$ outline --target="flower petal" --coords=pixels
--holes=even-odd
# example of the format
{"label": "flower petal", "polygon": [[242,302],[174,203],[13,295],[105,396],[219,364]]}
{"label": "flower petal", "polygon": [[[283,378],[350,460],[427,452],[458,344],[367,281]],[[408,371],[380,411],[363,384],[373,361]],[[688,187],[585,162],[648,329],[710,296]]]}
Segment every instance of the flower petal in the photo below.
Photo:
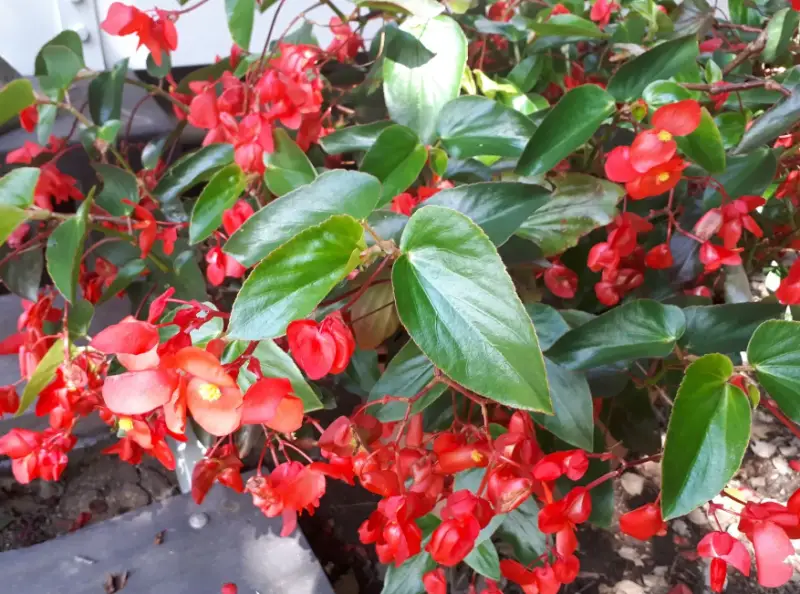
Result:
{"label": "flower petal", "polygon": [[658,130],[665,130],[676,136],[684,136],[689,134],[695,130],[700,124],[702,114],[700,105],[696,100],[687,99],[672,104],[661,106],[653,115],[651,121],[654,128]]}
{"label": "flower petal", "polygon": [[106,405],[113,413],[126,415],[145,414],[168,402],[177,384],[177,376],[168,370],[158,369],[129,372],[107,377],[102,389],[102,395]]}
{"label": "flower petal", "polygon": [[794,554],[794,548],[783,529],[769,521],[758,523],[754,530],[753,537],[759,584],[765,587],[777,587],[786,583],[791,579],[793,572],[793,566],[787,562],[787,557]]}

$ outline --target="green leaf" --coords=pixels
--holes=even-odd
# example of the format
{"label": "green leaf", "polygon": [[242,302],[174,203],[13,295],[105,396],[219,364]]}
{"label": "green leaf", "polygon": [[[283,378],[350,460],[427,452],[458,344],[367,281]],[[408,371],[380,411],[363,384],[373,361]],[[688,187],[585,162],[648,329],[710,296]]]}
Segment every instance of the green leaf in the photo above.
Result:
{"label": "green leaf", "polygon": [[274,251],[253,270],[244,283],[234,303],[231,315],[229,332],[230,338],[256,340],[281,337],[290,321],[307,317],[334,286],[356,268],[360,262],[360,253],[365,247],[362,226],[349,215],[337,215],[316,226],[308,228]]}
{"label": "green leaf", "polygon": [[478,96],[464,96],[453,100],[444,107],[439,117],[437,128],[443,146],[452,157],[460,159],[476,156],[489,155],[511,157],[519,157],[536,129],[536,125],[526,116],[493,100]]}
{"label": "green leaf", "polygon": [[731,304],[687,307],[683,309],[686,319],[686,330],[678,344],[692,354],[701,355],[714,352],[737,355],[746,349],[752,335],[758,326],[766,320],[782,317],[786,307],[776,303],[737,303]]}
{"label": "green leaf", "polygon": [[377,348],[387,339],[394,335],[400,325],[394,305],[394,297],[391,285],[387,283],[370,285],[366,290],[352,306],[350,311],[352,320],[351,324],[357,346],[363,350],[372,350]]}
{"label": "green leaf", "polygon": [[35,188],[39,178],[40,172],[39,168],[33,167],[20,167],[9,172],[0,179],[0,205],[16,207],[22,209],[30,207],[33,203]]}
{"label": "green leaf", "polygon": [[382,131],[376,141],[365,155],[360,167],[361,171],[375,176],[382,184],[383,188],[378,207],[389,203],[395,196],[403,192],[417,179],[427,160],[427,149],[420,142],[415,132],[405,126],[393,125]]}
{"label": "green leaf", "polygon": [[320,144],[327,154],[334,155],[349,152],[367,151],[374,144],[381,132],[393,124],[389,121],[380,121],[368,124],[352,126],[339,129],[332,133],[325,136],[320,139]]}
{"label": "green leaf", "polygon": [[383,30],[385,34],[384,47],[384,56],[393,61],[411,69],[422,66],[431,60],[435,54],[426,48],[417,37],[406,31],[402,30],[394,23],[388,23]]}
{"label": "green leaf", "polygon": [[[777,159],[770,149],[763,147],[744,155],[727,157],[727,166],[724,172],[713,177],[721,183],[730,197],[735,198],[745,195],[761,195],[772,182],[777,168]],[[705,207],[719,206],[722,198],[713,185],[709,185],[703,195],[703,203]]]}
{"label": "green leaf", "polygon": [[[378,236],[385,240],[392,240],[398,245],[404,228],[409,219],[408,216],[385,209],[379,209],[372,212],[367,219],[367,223],[371,226]],[[368,233],[366,240],[368,246],[374,245],[375,241]]]}
{"label": "green leaf", "polygon": [[427,552],[424,551],[410,558],[398,567],[393,564],[389,564],[383,582],[383,588],[380,594],[425,594],[425,589],[422,582],[422,575],[436,568],[437,564]]}
{"label": "green leaf", "polygon": [[225,3],[229,31],[234,42],[243,50],[248,51],[250,44],[253,28],[255,8],[255,0],[226,0]]}
{"label": "green leaf", "polygon": [[538,81],[541,75],[545,60],[543,56],[539,55],[533,55],[525,58],[515,65],[509,74],[508,79],[524,93],[530,92],[534,87]]}
{"label": "green leaf", "polygon": [[486,182],[461,186],[443,190],[424,202],[425,205],[439,205],[461,212],[481,227],[495,245],[500,245],[506,242],[526,219],[538,209],[547,205],[550,194],[546,189],[536,185],[513,182]]}
{"label": "green leaf", "polygon": [[726,158],[722,137],[711,115],[704,106],[701,112],[701,118],[699,126],[688,136],[675,138],[679,147],[686,155],[690,159],[711,173],[720,173],[725,170]]}
{"label": "green leaf", "polygon": [[761,56],[764,62],[769,63],[776,62],[787,50],[790,42],[797,29],[800,16],[797,11],[789,7],[785,7],[775,13],[772,17],[767,25],[767,37],[766,44],[762,52]]}
{"label": "green leaf", "polygon": [[366,218],[376,206],[381,190],[380,183],[373,176],[356,171],[334,170],[323,174],[310,184],[299,188],[271,202],[248,219],[229,239],[223,250],[246,267],[252,266],[305,229],[323,222],[332,215],[347,214],[357,219]]}
{"label": "green leaf", "polygon": [[237,163],[233,163],[217,171],[204,188],[193,208],[189,230],[189,240],[192,245],[199,243],[209,237],[222,223],[223,212],[233,206],[246,187],[247,178]]}
{"label": "green leaf", "polygon": [[295,143],[284,129],[278,128],[274,131],[275,149],[273,153],[265,154],[264,159],[266,167],[264,178],[268,188],[274,195],[281,196],[313,181],[317,178],[317,172],[302,149]]}
{"label": "green leaf", "polygon": [[[53,104],[42,104],[37,107],[38,115],[38,123],[36,129],[36,133],[39,144],[46,145],[50,136],[58,113],[58,107]],[[64,91],[60,89],[51,89],[43,88],[42,91],[50,100],[57,102],[63,101],[64,97]]]}
{"label": "green leaf", "polygon": [[548,412],[552,412],[543,360],[532,324],[519,299],[494,245],[475,223],[458,212],[438,206],[427,206],[414,213],[404,231],[400,246],[403,254],[395,263],[392,274],[397,309],[401,320],[413,340],[435,365],[452,379],[467,388],[507,406]]}
{"label": "green leaf", "polygon": [[487,539],[479,544],[476,544],[472,551],[467,555],[464,561],[471,569],[487,578],[500,581],[501,577],[498,552],[490,540]]}
{"label": "green leaf", "polygon": [[35,59],[35,75],[40,76],[49,74],[47,64],[43,54],[43,49],[53,46],[59,46],[64,47],[72,51],[79,59],[82,66],[84,65],[84,56],[82,43],[79,34],[71,29],[67,29],[59,33],[45,44],[38,53]]}
{"label": "green leaf", "polygon": [[65,356],[63,340],[56,340],[44,356],[39,362],[34,372],[24,389],[20,401],[20,405],[16,413],[16,417],[20,415],[28,409],[42,390],[54,379],[57,368],[64,362]]}
{"label": "green leaf", "polygon": [[233,147],[229,144],[212,144],[182,157],[169,168],[154,189],[153,194],[158,199],[163,213],[168,220],[174,222],[188,222],[188,217],[180,199],[181,195],[187,190],[208,177],[218,169],[233,162]]}
{"label": "green leaf", "polygon": [[645,87],[642,93],[643,98],[653,110],[665,105],[692,98],[691,93],[679,84],[672,81],[664,80],[656,80]]}
{"label": "green leaf", "polygon": [[355,0],[355,4],[361,6],[366,6],[374,9],[413,15],[425,19],[430,19],[435,17],[443,12],[444,6],[434,0]]}
{"label": "green leaf", "polygon": [[616,205],[625,192],[622,187],[609,181],[578,173],[570,173],[554,180],[557,186],[550,201],[535,211],[518,229],[517,235],[535,243],[541,248],[545,256],[558,254],[575,245],[582,236],[597,228],[609,224],[616,213]]}
{"label": "green leaf", "polygon": [[93,163],[92,166],[102,181],[103,185],[95,200],[96,204],[114,216],[127,216],[132,211],[133,207],[122,202],[123,198],[137,204],[140,198],[136,177],[124,169],[104,163]]}
{"label": "green leaf", "polygon": [[18,115],[21,111],[35,103],[35,98],[32,85],[30,81],[26,79],[18,79],[12,81],[0,89],[0,125],[13,118]]}
{"label": "green leaf", "polygon": [[566,37],[578,37],[586,39],[601,39],[609,36],[599,29],[593,22],[578,16],[571,14],[558,14],[551,17],[543,22],[537,22],[529,21],[526,27],[541,36]]}
{"label": "green leaf", "polygon": [[747,396],[738,388],[727,382],[733,372],[733,366],[728,358],[719,354],[708,354],[693,362],[687,369],[677,394],[668,427],[662,463],[662,513],[666,520],[687,514],[719,493],[739,468],[750,437],[751,409]]}
{"label": "green leaf", "polygon": [[722,139],[723,145],[726,150],[736,146],[741,140],[745,131],[747,123],[747,118],[744,113],[736,112],[723,112],[714,117],[714,121],[718,128]]}
{"label": "green leaf", "polygon": [[286,378],[291,382],[295,395],[303,401],[305,413],[321,409],[323,405],[316,393],[307,382],[291,357],[272,340],[265,340],[260,342],[253,352],[253,356],[259,361],[263,377],[278,378]]}
{"label": "green leaf", "polygon": [[411,69],[388,58],[384,60],[384,96],[389,113],[393,121],[407,126],[416,132],[424,144],[431,144],[435,136],[436,119],[445,105],[458,96],[462,75],[466,63],[467,41],[459,25],[449,17],[441,16],[427,22],[412,17],[404,22],[400,29],[413,34],[435,56],[422,66]]}
{"label": "green leaf", "polygon": [[143,168],[148,169],[155,169],[158,165],[160,158],[163,153],[165,147],[170,136],[166,135],[158,138],[147,143],[142,150],[141,157]]}
{"label": "green leaf", "polygon": [[88,334],[90,325],[95,311],[94,306],[88,301],[84,299],[79,299],[68,311],[68,318],[67,322],[69,334],[75,337],[83,337]]}
{"label": "green leaf", "polygon": [[800,119],[800,87],[789,96],[783,99],[755,120],[750,127],[744,134],[740,143],[731,153],[740,154],[748,153],[771,141],[792,128]]}
{"label": "green leaf", "polygon": [[148,74],[154,78],[159,79],[166,77],[170,72],[172,67],[171,60],[171,54],[163,50],[161,57],[161,64],[156,64],[152,54],[148,54],[146,61],[146,70]]}
{"label": "green leaf", "polygon": [[429,164],[432,171],[439,177],[445,177],[449,160],[447,153],[441,148],[433,147],[429,149]]}
{"label": "green leaf", "polygon": [[515,558],[524,564],[530,564],[546,551],[546,536],[538,529],[538,517],[539,509],[533,497],[529,497],[518,507],[505,515],[504,521],[496,531],[501,540],[508,543],[513,547]]}
{"label": "green leaf", "polygon": [[683,313],[678,307],[662,304],[652,300],[644,299],[626,303],[612,309],[565,334],[548,350],[547,357],[569,369],[586,369],[612,363],[643,358],[664,358],[673,350],[677,340],[683,335],[686,323]]}
{"label": "green leaf", "polygon": [[95,124],[101,125],[110,120],[121,120],[121,111],[124,83],[128,68],[128,59],[126,58],[116,64],[111,71],[101,73],[90,82],[88,94],[90,115]]}
{"label": "green leaf", "polygon": [[594,435],[594,426],[592,397],[588,383],[583,373],[572,371],[560,366],[545,358],[547,374],[554,414],[550,415],[534,413],[533,418],[542,426],[567,443],[588,451],[592,450]]}
{"label": "green leaf", "polygon": [[76,214],[60,224],[48,239],[46,251],[47,270],[56,287],[66,300],[71,303],[75,302],[79,273],[87,230],[87,221],[93,198],[91,192],[82,203]]}
{"label": "green leaf", "polygon": [[[371,389],[368,401],[379,400],[387,395],[410,398],[420,392],[434,377],[434,365],[419,349],[413,340],[409,340],[394,357],[385,371]],[[383,422],[401,421],[404,417],[407,407],[404,403],[395,401],[376,407],[371,407],[370,412]],[[411,414],[420,412],[432,404],[445,391],[445,386],[441,384],[432,388],[412,406]]]}
{"label": "green leaf", "polygon": [[44,266],[43,249],[34,250],[17,252],[15,256],[6,262],[0,270],[0,277],[8,289],[15,294],[30,301],[37,301]]}
{"label": "green leaf", "polygon": [[638,453],[649,455],[657,453],[661,448],[661,439],[660,422],[655,416],[648,392],[637,387],[633,382],[629,382],[623,390],[611,399],[605,401],[604,413],[608,410],[607,416],[604,421],[612,436],[616,439],[621,441],[625,447]]}
{"label": "green leaf", "polygon": [[682,71],[689,65],[694,64],[699,54],[698,44],[696,35],[692,34],[659,44],[643,54],[622,65],[611,78],[608,84],[608,91],[617,101],[626,102],[639,98],[646,87],[655,80],[662,80],[670,77]]}
{"label": "green leaf", "polygon": [[778,404],[783,412],[796,422],[800,422],[800,346],[800,322],[780,320],[766,321],[759,326],[753,334],[747,349],[748,362],[755,368],[756,376],[760,384]]}
{"label": "green leaf", "polygon": [[548,172],[571,153],[591,138],[605,119],[614,113],[616,108],[614,98],[598,86],[590,84],[570,89],[546,115],[528,143],[518,162],[516,172],[522,175],[538,175]]}
{"label": "green leaf", "polygon": [[99,305],[106,302],[128,287],[133,282],[144,272],[147,267],[145,261],[140,259],[135,259],[128,262],[119,268],[115,277],[111,284],[107,287],[97,303]]}
{"label": "green leaf", "polygon": [[545,350],[549,349],[558,339],[569,331],[570,327],[558,311],[551,306],[540,303],[532,303],[524,305],[533,323],[542,349]]}

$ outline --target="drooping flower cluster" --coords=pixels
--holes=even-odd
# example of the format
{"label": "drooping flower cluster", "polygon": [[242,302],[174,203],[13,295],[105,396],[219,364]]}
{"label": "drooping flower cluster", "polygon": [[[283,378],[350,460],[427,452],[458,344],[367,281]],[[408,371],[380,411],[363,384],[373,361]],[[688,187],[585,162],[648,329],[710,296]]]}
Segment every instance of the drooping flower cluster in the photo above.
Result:
{"label": "drooping flower cluster", "polygon": [[135,7],[119,2],[113,2],[110,7],[106,18],[100,25],[103,30],[111,35],[120,36],[137,35],[139,42],[137,47],[145,46],[151,53],[152,58],[156,65],[162,65],[163,55],[175,50],[178,42],[177,32],[174,22],[177,18],[177,13],[156,8],[152,11],[156,16],[151,16]]}

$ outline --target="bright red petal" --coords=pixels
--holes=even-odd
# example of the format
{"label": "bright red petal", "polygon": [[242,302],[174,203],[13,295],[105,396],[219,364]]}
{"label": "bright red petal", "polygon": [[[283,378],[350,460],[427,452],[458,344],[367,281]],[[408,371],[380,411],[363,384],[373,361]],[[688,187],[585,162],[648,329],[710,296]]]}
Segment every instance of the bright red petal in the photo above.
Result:
{"label": "bright red petal", "polygon": [[633,167],[630,160],[630,147],[624,146],[618,146],[608,153],[605,164],[605,172],[608,179],[615,182],[624,183],[632,181],[640,175]]}
{"label": "bright red petal", "polygon": [[784,530],[771,522],[759,522],[755,528],[752,541],[754,545],[759,584],[765,587],[778,587],[786,583],[791,579],[793,572],[793,566],[787,562],[787,557],[794,554],[794,548]]}
{"label": "bright red petal", "polygon": [[106,32],[112,35],[118,35],[123,36],[135,32],[143,14],[143,13],[136,8],[120,2],[113,2],[109,8],[106,18],[101,24],[101,28]]}
{"label": "bright red petal", "polygon": [[106,328],[95,336],[90,343],[90,347],[107,354],[122,354],[140,355],[149,351],[159,344],[159,336],[157,328],[152,324],[136,320],[129,316],[119,323]]}
{"label": "bright red petal", "polygon": [[176,387],[177,383],[177,376],[169,371],[160,369],[141,371],[129,372],[106,378],[102,391],[102,395],[107,407],[116,414],[130,415],[145,414],[167,403]]}
{"label": "bright red petal", "polygon": [[232,377],[226,372],[217,358],[212,354],[206,351],[196,347],[186,347],[177,352],[174,357],[174,365],[190,375],[201,379],[208,383],[215,384],[221,388],[226,387],[235,387],[236,384]]}
{"label": "bright red petal", "polygon": [[687,99],[676,103],[663,106],[653,114],[651,122],[654,128],[658,130],[665,130],[676,136],[684,136],[690,134],[699,126],[702,114],[700,105],[696,100]]}
{"label": "bright red petal", "polygon": [[666,132],[666,138],[662,138],[665,134],[662,130],[646,130],[638,135],[635,139],[630,149],[630,162],[633,168],[640,174],[644,174],[653,168],[663,164],[670,160],[675,154],[677,150],[677,145],[675,141],[671,139],[671,134]]}
{"label": "bright red petal", "polygon": [[274,430],[284,433],[290,433],[299,429],[302,424],[303,412],[303,402],[293,394],[291,383],[286,378],[263,378],[252,385],[245,395],[242,411],[242,424],[259,424],[264,423]]}
{"label": "bright red petal", "polygon": [[196,422],[210,434],[217,436],[229,435],[241,425],[241,414],[242,396],[240,390],[236,387],[221,387],[218,400],[208,400],[203,397],[204,391],[209,382],[199,378],[193,378],[188,384],[186,392],[188,408]]}
{"label": "bright red petal", "polygon": [[333,337],[328,333],[321,333],[318,324],[312,320],[299,320],[290,323],[287,329],[287,337],[292,356],[297,363],[305,372],[310,379],[314,380],[322,378],[330,371],[336,357],[337,346]]}

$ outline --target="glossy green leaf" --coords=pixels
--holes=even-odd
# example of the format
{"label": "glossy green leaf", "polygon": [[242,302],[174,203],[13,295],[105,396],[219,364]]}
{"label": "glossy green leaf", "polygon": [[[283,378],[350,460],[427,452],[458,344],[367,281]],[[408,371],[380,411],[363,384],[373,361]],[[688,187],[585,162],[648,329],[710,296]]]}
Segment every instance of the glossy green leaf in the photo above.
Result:
{"label": "glossy green leaf", "polygon": [[369,7],[374,9],[413,15],[425,19],[429,19],[435,17],[443,12],[444,6],[435,0],[355,0],[355,4]]}
{"label": "glossy green leaf", "polygon": [[602,419],[613,437],[621,442],[628,449],[641,454],[651,455],[661,451],[661,424],[655,415],[648,391],[637,387],[631,380],[621,392],[610,399],[605,400]]}
{"label": "glossy green leaf", "polygon": [[136,177],[125,169],[104,163],[93,163],[92,166],[102,181],[102,188],[97,195],[95,200],[96,204],[114,216],[126,216],[132,211],[133,207],[121,201],[127,200],[138,204],[140,196]]}
{"label": "glossy green leaf", "polygon": [[692,354],[701,355],[714,352],[729,354],[737,354],[746,350],[752,334],[761,323],[767,320],[782,317],[786,307],[776,303],[765,303],[743,303],[687,307],[683,309],[686,319],[686,330],[678,344]]}
{"label": "glossy green leaf", "polygon": [[691,93],[679,84],[672,81],[664,80],[657,80],[646,86],[642,93],[643,98],[653,110],[665,105],[692,98]]}
{"label": "glossy green leaf", "polygon": [[128,59],[126,58],[116,64],[112,70],[101,73],[90,82],[88,95],[90,115],[95,124],[101,125],[110,120],[120,120],[124,83],[128,68]]}
{"label": "glossy green leaf", "polygon": [[250,44],[253,28],[255,8],[255,0],[226,0],[225,3],[228,26],[233,41],[241,48],[248,52]]}
{"label": "glossy green leaf", "polygon": [[766,44],[762,52],[761,56],[764,62],[769,63],[775,62],[786,53],[792,38],[796,32],[800,18],[798,12],[791,7],[786,7],[777,11],[772,17],[767,25],[767,37]]}
{"label": "glossy green leaf", "polygon": [[592,449],[594,429],[592,398],[588,383],[583,373],[569,370],[556,364],[545,357],[546,367],[551,399],[553,407],[553,415],[534,413],[533,417],[536,422],[567,443],[588,451]]}
{"label": "glossy green leaf", "polygon": [[[386,209],[379,209],[372,212],[367,218],[367,222],[382,240],[392,240],[398,245],[404,228],[409,219],[408,216]],[[375,241],[371,235],[367,234],[366,239],[368,246],[374,245]]]}
{"label": "glossy green leaf", "polygon": [[46,45],[41,49],[40,54],[45,63],[47,74],[39,77],[39,80],[42,87],[53,89],[57,88],[61,89],[65,89],[70,86],[75,77],[83,66],[83,62],[81,58],[75,54],[72,50],[64,46],[58,45]]}
{"label": "glossy green leaf", "polygon": [[547,412],[552,412],[543,360],[533,326],[491,241],[469,218],[453,210],[437,206],[427,206],[414,213],[404,231],[400,246],[403,254],[395,263],[392,274],[397,309],[401,320],[413,340],[435,365],[452,379],[467,388],[508,406]]}
{"label": "glossy green leaf", "polygon": [[231,338],[254,340],[274,338],[282,335],[291,321],[307,317],[334,286],[356,268],[360,262],[360,253],[365,247],[362,226],[353,218],[346,215],[337,215],[316,226],[306,229],[274,251],[253,270],[244,283],[234,303],[231,315],[229,334]]}
{"label": "glossy green leaf", "polygon": [[719,173],[725,171],[726,157],[722,137],[711,115],[703,106],[700,124],[695,131],[684,137],[675,137],[681,151],[690,159],[711,173]]}
{"label": "glossy green leaf", "polygon": [[0,245],[2,245],[20,224],[24,223],[28,218],[27,212],[15,206],[11,206],[0,203]]}
{"label": "glossy green leaf", "polygon": [[427,160],[427,149],[421,144],[417,135],[413,130],[401,125],[394,125],[383,130],[365,156],[360,167],[361,171],[375,176],[382,183],[382,192],[378,207],[389,203],[394,197],[407,189],[417,179]]}
{"label": "glossy green leaf", "polygon": [[310,184],[299,188],[271,202],[252,216],[228,239],[223,250],[249,268],[304,230],[320,223],[337,214],[346,214],[358,219],[366,218],[374,209],[380,196],[381,186],[377,179],[370,175],[356,171],[334,170],[323,174]]}
{"label": "glossy green leaf", "polygon": [[587,39],[601,39],[609,36],[598,28],[596,24],[589,20],[573,14],[559,14],[549,17],[545,22],[537,22],[529,21],[526,27],[541,36],[566,37],[579,37]]}
{"label": "glossy green leaf", "polygon": [[617,101],[626,102],[639,98],[646,87],[654,81],[666,79],[682,71],[689,65],[694,64],[699,54],[697,38],[695,34],[664,42],[627,62],[618,69],[608,83],[608,91]]}
{"label": "glossy green leaf", "polygon": [[565,334],[547,352],[548,358],[569,369],[586,369],[612,363],[643,358],[659,358],[667,356],[673,349],[677,340],[684,334],[686,320],[680,308],[645,299],[629,302],[614,308]]}
{"label": "glossy green leaf", "polygon": [[747,396],[738,388],[727,383],[733,372],[733,365],[726,356],[718,354],[708,354],[695,361],[687,368],[676,397],[669,422],[662,464],[662,513],[666,520],[687,514],[719,493],[739,468],[750,437],[751,409]]}
{"label": "glossy green leaf", "polygon": [[[763,147],[741,156],[728,156],[727,161],[727,166],[724,172],[714,176],[717,181],[721,183],[730,197],[735,198],[745,195],[761,195],[772,182],[777,168],[777,159],[770,149]],[[705,207],[720,206],[722,196],[715,190],[713,185],[709,185],[703,195],[703,202]]]}
{"label": "glossy green leaf", "polygon": [[562,336],[571,329],[570,327],[561,315],[558,310],[548,305],[540,303],[529,303],[524,306],[534,325],[542,350],[547,350]]}
{"label": "glossy green leaf", "polygon": [[509,543],[513,547],[515,558],[525,565],[531,563],[547,550],[546,537],[538,528],[538,517],[539,509],[533,497],[529,497],[518,507],[505,515],[504,521],[497,530],[497,534],[503,542]]}
{"label": "glossy green leaf", "polygon": [[348,152],[367,151],[375,142],[382,131],[393,124],[387,121],[380,121],[372,123],[341,128],[321,138],[320,143],[325,152],[330,155],[335,155]]}
{"label": "glossy green leaf", "polygon": [[464,561],[473,571],[487,578],[499,581],[502,577],[500,571],[499,558],[497,550],[491,540],[487,539],[480,543],[475,545],[473,549],[466,557]]}
{"label": "glossy green leaf", "polygon": [[196,244],[210,236],[222,223],[222,216],[224,211],[232,207],[245,189],[247,180],[245,174],[237,164],[233,163],[217,171],[204,188],[193,208],[189,230],[189,238],[190,244]]}
{"label": "glossy green leaf", "polygon": [[161,64],[156,64],[152,54],[148,54],[146,61],[146,72],[152,77],[158,79],[165,78],[170,72],[172,67],[171,60],[171,54],[163,50],[161,57]]}
{"label": "glossy green leaf", "polygon": [[26,79],[17,79],[12,81],[0,89],[0,125],[13,118],[19,114],[22,110],[34,104],[35,99],[31,82]]}
{"label": "glossy green leaf", "polygon": [[800,422],[800,322],[780,320],[766,321],[759,326],[753,334],[747,349],[748,362],[755,368],[756,376],[760,384],[778,404],[783,412],[796,422]]}
{"label": "glossy green leaf", "polygon": [[171,135],[166,135],[150,141],[146,144],[142,150],[141,158],[143,167],[146,169],[155,169],[157,166],[169,139]]}
{"label": "glossy green leaf", "polygon": [[525,58],[515,65],[508,76],[509,81],[515,85],[524,93],[530,92],[534,87],[540,78],[544,65],[545,60],[543,56],[539,55],[533,55]]}
{"label": "glossy green leaf", "polygon": [[539,186],[514,182],[488,182],[459,186],[441,191],[422,204],[429,205],[439,205],[455,210],[464,214],[481,227],[495,245],[502,245],[534,211],[547,205],[550,194],[547,190]]}
{"label": "glossy green leaf", "polygon": [[[419,349],[413,341],[409,340],[392,359],[384,372],[370,391],[369,401],[379,400],[386,395],[410,398],[414,396],[434,379],[434,365]],[[370,407],[370,413],[383,422],[401,421],[404,417],[407,407],[404,403],[395,401],[379,406]],[[445,386],[441,384],[431,389],[422,397],[414,403],[411,410],[412,414],[420,412],[429,406],[444,392]]]}
{"label": "glossy green leaf", "polygon": [[52,381],[55,376],[56,370],[65,360],[65,346],[63,340],[56,340],[44,356],[39,362],[31,377],[25,387],[22,394],[16,416],[20,415],[32,405],[41,391]]}
{"label": "glossy green leaf", "polygon": [[295,143],[284,129],[279,128],[274,131],[275,151],[264,155],[264,159],[266,166],[264,177],[267,186],[272,193],[280,196],[314,181],[317,177],[317,172],[302,149]]}
{"label": "glossy green leaf", "polygon": [[[58,108],[54,103],[39,104],[37,108],[38,114],[38,123],[36,127],[36,134],[39,144],[46,145],[50,136],[58,114]],[[64,91],[61,89],[54,89],[42,88],[42,92],[52,101],[61,103],[64,99]]]}
{"label": "glossy green leaf", "polygon": [[84,337],[89,333],[89,329],[95,310],[93,304],[84,299],[79,299],[68,311],[68,316],[67,325],[69,333],[71,337]]}
{"label": "glossy green leaf", "polygon": [[162,210],[167,220],[175,222],[187,222],[188,218],[180,198],[185,191],[212,175],[216,170],[233,162],[233,147],[228,144],[212,144],[182,157],[169,168],[154,189],[153,194],[159,201]]}
{"label": "glossy green leaf", "polygon": [[7,261],[0,270],[0,279],[12,293],[30,301],[37,301],[44,267],[44,249],[20,251],[12,258]]}
{"label": "glossy green leaf", "polygon": [[421,43],[419,39],[412,34],[399,28],[395,23],[387,23],[383,30],[385,34],[383,56],[393,61],[411,69],[422,66],[431,60],[435,54],[429,50]]}
{"label": "glossy green leaf", "polygon": [[79,59],[82,66],[84,62],[83,46],[80,37],[76,31],[67,28],[59,33],[42,46],[35,59],[35,76],[49,75],[48,66],[44,56],[43,50],[48,47],[57,46],[64,47],[72,51]]}
{"label": "glossy green leaf", "polygon": [[714,116],[714,121],[718,128],[722,139],[723,145],[726,150],[736,146],[741,140],[746,129],[747,121],[745,114],[738,112],[724,112]]}
{"label": "glossy green leaf", "polygon": [[6,206],[11,206],[23,209],[30,207],[33,203],[34,195],[34,191],[40,175],[40,169],[33,167],[20,167],[9,172],[0,179],[0,204]]}
{"label": "glossy green leaf", "polygon": [[770,142],[782,134],[790,130],[800,119],[800,88],[791,95],[781,100],[770,109],[754,120],[751,126],[744,134],[740,144],[731,152],[735,155],[749,153],[764,144]]}
{"label": "glossy green leaf", "polygon": [[622,187],[609,181],[583,174],[572,173],[553,180],[558,185],[550,200],[546,204],[535,211],[517,230],[517,235],[535,243],[540,247],[545,256],[556,255],[577,244],[582,236],[597,228],[609,224],[617,211],[616,205],[625,193]]}
{"label": "glossy green leaf", "polygon": [[439,117],[437,128],[443,147],[454,158],[461,159],[476,156],[489,155],[511,157],[519,156],[536,129],[536,125],[526,116],[493,100],[478,96],[464,96],[449,102],[443,109]]}
{"label": "glossy green leaf", "polygon": [[76,214],[60,224],[50,236],[47,243],[46,254],[47,270],[56,287],[66,300],[71,303],[75,302],[80,265],[82,258],[87,229],[87,221],[92,203],[92,193],[80,205]]}
{"label": "glossy green leaf", "polygon": [[316,393],[305,379],[302,373],[296,365],[291,357],[272,340],[265,340],[260,342],[253,352],[253,356],[259,361],[263,377],[280,378],[286,378],[291,382],[295,395],[303,401],[305,413],[324,408]]}
{"label": "glossy green leaf", "polygon": [[449,161],[449,158],[446,152],[442,148],[431,147],[429,150],[429,165],[434,174],[440,177],[445,177]]}
{"label": "glossy green leaf", "polygon": [[567,92],[547,114],[531,138],[519,160],[516,170],[520,175],[538,175],[548,172],[562,160],[592,137],[604,120],[614,113],[616,108],[614,98],[597,85],[588,84],[577,87]]}
{"label": "glossy green leaf", "polygon": [[400,322],[394,307],[394,298],[392,289],[389,283],[371,285],[366,290],[352,306],[350,310],[351,316],[351,326],[358,348],[364,350],[372,350],[378,348],[384,341],[393,336],[400,326]]}
{"label": "glossy green leaf", "polygon": [[119,268],[115,277],[111,284],[105,290],[96,305],[99,305],[108,301],[124,290],[142,274],[147,267],[145,261],[140,259],[135,259],[128,262]]}
{"label": "glossy green leaf", "polygon": [[409,127],[417,133],[423,143],[431,144],[435,136],[436,119],[445,105],[458,96],[462,75],[466,62],[466,39],[459,25],[449,17],[441,16],[428,21],[412,18],[405,21],[401,28],[415,36],[435,56],[422,66],[413,69],[388,59],[384,60],[384,96],[389,113],[393,121]]}
{"label": "glossy green leaf", "polygon": [[425,590],[422,580],[424,574],[436,568],[437,564],[425,550],[410,558],[398,567],[393,564],[389,564],[383,582],[383,588],[380,594],[424,594]]}

